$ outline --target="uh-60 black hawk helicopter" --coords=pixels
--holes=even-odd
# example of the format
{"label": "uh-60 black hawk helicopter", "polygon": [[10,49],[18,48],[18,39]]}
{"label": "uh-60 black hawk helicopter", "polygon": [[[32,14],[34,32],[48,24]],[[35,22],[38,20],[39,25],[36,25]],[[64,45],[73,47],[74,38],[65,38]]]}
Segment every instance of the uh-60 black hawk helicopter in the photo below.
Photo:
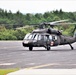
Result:
{"label": "uh-60 black hawk helicopter", "polygon": [[[64,45],[69,44],[72,50],[74,49],[72,45],[71,46],[72,43],[76,42],[76,35],[75,31],[76,27],[76,23],[68,23],[70,22],[67,23],[68,20],[59,20],[61,21],[47,22],[42,23],[39,25],[39,29],[35,30],[28,34],[26,34],[26,37],[25,35],[24,39],[22,43],[24,47],[29,47],[29,50],[32,51],[33,49],[33,47],[45,47],[47,50],[48,51],[51,49],[49,48],[60,45]],[[73,36],[69,36],[63,35],[61,31],[53,29],[54,28],[52,27],[58,25],[75,25],[73,32],[74,32],[74,36],[72,37]],[[45,28],[45,26],[48,26],[49,24],[50,28]]]}

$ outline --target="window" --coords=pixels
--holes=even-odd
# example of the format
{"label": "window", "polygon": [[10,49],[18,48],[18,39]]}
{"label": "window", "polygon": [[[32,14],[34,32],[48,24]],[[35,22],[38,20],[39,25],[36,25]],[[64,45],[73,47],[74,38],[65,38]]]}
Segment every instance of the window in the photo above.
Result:
{"label": "window", "polygon": [[50,34],[49,39],[52,40],[52,36]]}
{"label": "window", "polygon": [[55,42],[57,40],[57,36],[54,36],[53,34],[52,38]]}
{"label": "window", "polygon": [[25,34],[27,35],[23,38],[26,39],[29,37],[30,33],[29,34]]}
{"label": "window", "polygon": [[27,34],[24,39],[29,39],[27,40],[31,39],[34,40],[38,40],[38,36],[40,40],[41,36],[40,38],[39,35],[35,33],[33,34]]}
{"label": "window", "polygon": [[37,33],[34,37],[35,41],[36,40],[38,39],[38,35]]}
{"label": "window", "polygon": [[41,35],[38,35],[38,40],[41,40]]}
{"label": "window", "polygon": [[37,34],[27,34],[24,39],[34,39],[36,35]]}
{"label": "window", "polygon": [[57,40],[57,36],[55,36],[55,40]]}
{"label": "window", "polygon": [[44,36],[44,41],[47,41],[48,37],[47,39],[47,36]]}

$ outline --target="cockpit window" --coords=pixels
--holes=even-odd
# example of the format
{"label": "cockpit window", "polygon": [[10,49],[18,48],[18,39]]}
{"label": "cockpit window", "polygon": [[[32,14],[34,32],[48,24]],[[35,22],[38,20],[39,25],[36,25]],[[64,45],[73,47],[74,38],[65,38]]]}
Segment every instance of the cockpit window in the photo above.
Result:
{"label": "cockpit window", "polygon": [[38,35],[38,40],[41,40],[41,35]]}
{"label": "cockpit window", "polygon": [[24,39],[33,39],[37,40],[38,36],[37,34],[27,34]]}
{"label": "cockpit window", "polygon": [[23,38],[26,39],[29,37],[30,33],[29,34],[25,34],[27,35]]}
{"label": "cockpit window", "polygon": [[37,40],[38,38],[38,34],[36,34],[33,39]]}

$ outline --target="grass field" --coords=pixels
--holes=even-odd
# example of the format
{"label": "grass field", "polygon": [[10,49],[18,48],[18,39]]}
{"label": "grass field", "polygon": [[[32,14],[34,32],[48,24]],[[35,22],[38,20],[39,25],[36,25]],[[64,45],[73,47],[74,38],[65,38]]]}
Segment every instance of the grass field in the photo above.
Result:
{"label": "grass field", "polygon": [[18,70],[20,69],[0,69],[0,75],[5,75],[11,72],[13,72]]}

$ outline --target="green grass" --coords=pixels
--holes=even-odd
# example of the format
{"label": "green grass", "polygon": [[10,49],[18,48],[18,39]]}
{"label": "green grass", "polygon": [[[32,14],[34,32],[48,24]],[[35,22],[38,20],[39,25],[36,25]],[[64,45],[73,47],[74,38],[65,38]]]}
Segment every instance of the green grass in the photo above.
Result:
{"label": "green grass", "polygon": [[5,75],[11,72],[13,72],[18,70],[20,69],[0,69],[0,75]]}

